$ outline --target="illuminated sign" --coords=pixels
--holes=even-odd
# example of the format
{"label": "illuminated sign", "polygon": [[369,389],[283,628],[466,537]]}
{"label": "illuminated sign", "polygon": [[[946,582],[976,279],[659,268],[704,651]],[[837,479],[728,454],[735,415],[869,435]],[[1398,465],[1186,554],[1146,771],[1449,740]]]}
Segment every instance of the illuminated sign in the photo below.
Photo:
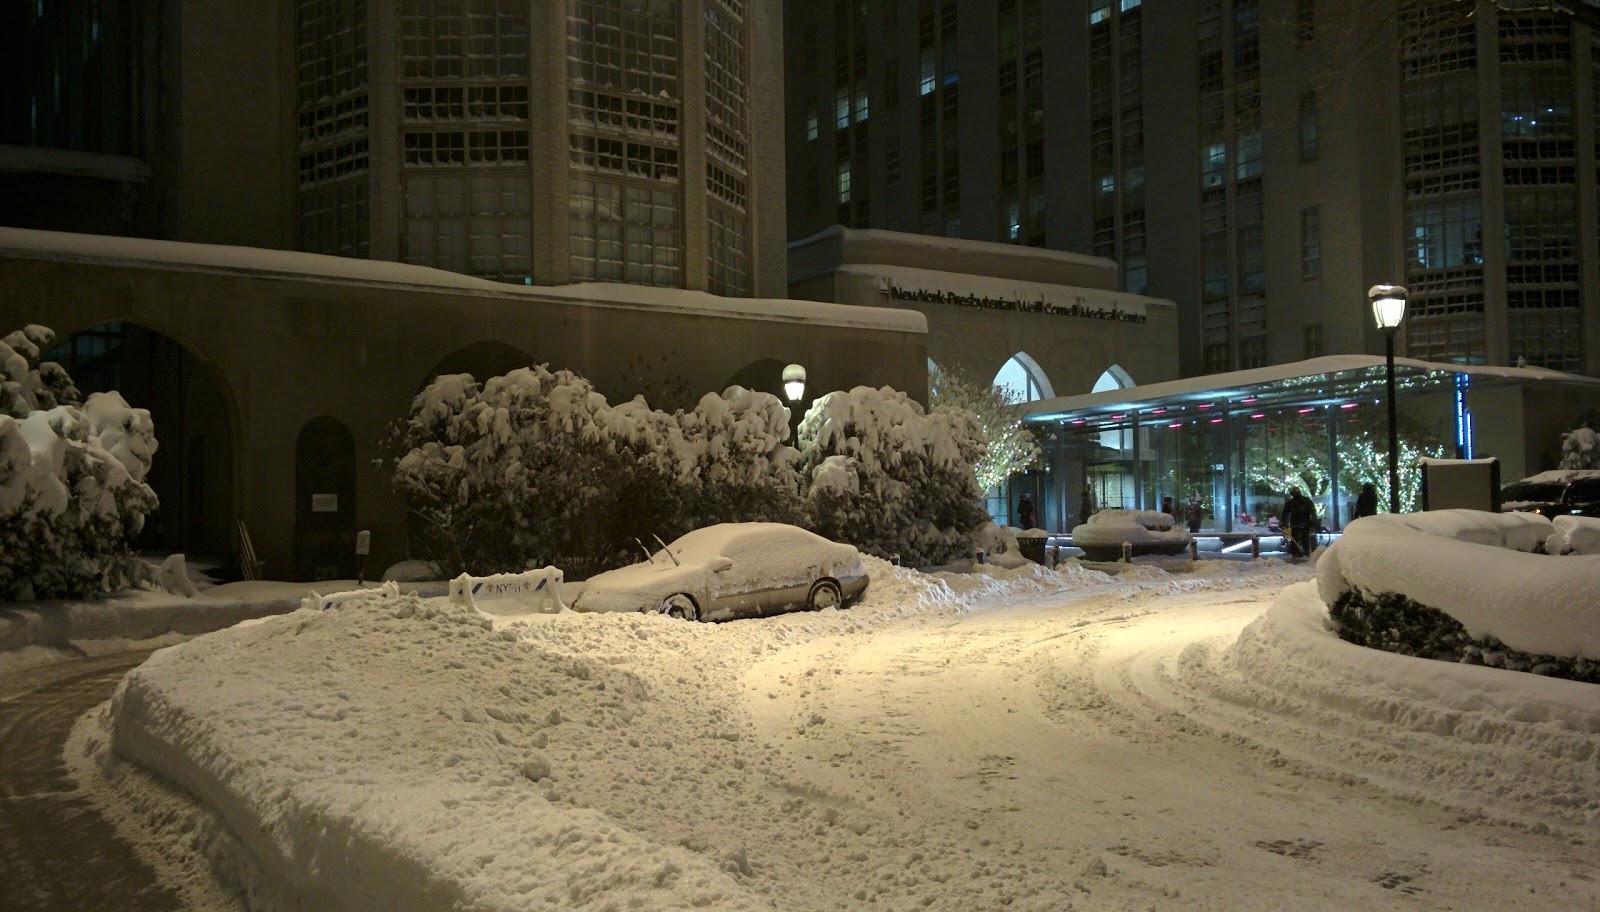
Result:
{"label": "illuminated sign", "polygon": [[1038,313],[1141,324],[1147,322],[1147,315],[1141,310],[1124,309],[1116,303],[1105,305],[1092,305],[1081,295],[1074,296],[1072,304],[1054,301],[1042,296],[1035,298],[1016,296],[1003,297],[938,290],[904,288],[890,281],[885,291],[890,300],[918,303],[932,303],[1029,313]]}

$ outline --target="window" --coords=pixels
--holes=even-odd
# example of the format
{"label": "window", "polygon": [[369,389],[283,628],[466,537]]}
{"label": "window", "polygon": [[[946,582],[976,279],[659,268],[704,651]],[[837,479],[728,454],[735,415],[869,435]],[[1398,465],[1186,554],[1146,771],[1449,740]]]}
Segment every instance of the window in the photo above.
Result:
{"label": "window", "polygon": [[1088,20],[1091,27],[1108,22],[1111,16],[1111,0],[1094,0],[1091,7]]}
{"label": "window", "polygon": [[1482,242],[1481,207],[1478,197],[1414,202],[1408,205],[1409,260],[1413,268],[1434,269],[1482,264]]}
{"label": "window", "polygon": [[1241,293],[1258,292],[1264,290],[1264,270],[1265,266],[1263,226],[1259,223],[1240,227],[1237,232],[1238,258],[1238,280]]}
{"label": "window", "polygon": [[850,96],[848,87],[841,86],[837,89],[835,126],[837,130],[844,130],[851,124]]}
{"label": "window", "polygon": [[1295,25],[1296,33],[1296,43],[1302,45],[1311,43],[1315,38],[1316,29],[1315,0],[1297,0]]}
{"label": "window", "polygon": [[445,175],[423,172],[404,175],[403,257],[405,262],[452,270],[504,281],[520,281],[531,272],[530,178],[525,174],[510,172],[480,172],[469,175]]}
{"label": "window", "polygon": [[818,139],[819,125],[819,120],[814,100],[808,107],[805,126],[805,140],[812,141]]}
{"label": "window", "polygon": [[1319,323],[1313,323],[1303,326],[1303,357],[1308,359],[1324,355],[1323,325]]}
{"label": "window", "polygon": [[1321,275],[1321,263],[1319,209],[1315,207],[1300,210],[1302,274],[1303,278],[1315,278]]}
{"label": "window", "polygon": [[1213,143],[1204,147],[1202,151],[1201,172],[1201,182],[1203,187],[1214,187],[1221,186],[1225,180],[1227,156],[1225,143]]}
{"label": "window", "polygon": [[1314,91],[1307,91],[1300,96],[1299,124],[1300,128],[1300,162],[1310,162],[1318,158],[1318,136],[1316,95]]}
{"label": "window", "polygon": [[837,197],[840,204],[850,203],[851,199],[851,189],[852,181],[851,166],[848,161],[840,161],[837,166]]}
{"label": "window", "polygon": [[936,86],[936,66],[934,50],[930,47],[924,47],[921,53],[921,73],[919,83],[919,94],[925,96],[933,92]]}
{"label": "window", "polygon": [[573,280],[619,281],[671,287],[681,283],[681,238],[677,192],[575,175],[569,182],[569,267]]}
{"label": "window", "polygon": [[1250,133],[1238,136],[1236,171],[1236,178],[1241,181],[1260,175],[1262,170],[1261,149],[1261,137],[1259,133]]}

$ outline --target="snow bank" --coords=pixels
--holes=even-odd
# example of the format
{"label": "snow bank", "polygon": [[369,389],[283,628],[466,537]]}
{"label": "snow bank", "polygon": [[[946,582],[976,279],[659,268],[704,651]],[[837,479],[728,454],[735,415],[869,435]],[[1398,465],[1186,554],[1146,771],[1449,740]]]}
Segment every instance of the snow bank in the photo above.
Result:
{"label": "snow bank", "polygon": [[1324,702],[1409,726],[1482,741],[1558,741],[1571,745],[1570,756],[1577,758],[1592,754],[1592,740],[1528,728],[1526,723],[1547,723],[1571,733],[1600,733],[1600,709],[1595,685],[1474,665],[1448,663],[1366,648],[1338,639],[1316,585],[1305,582],[1285,588],[1268,611],[1243,631],[1232,650],[1242,666],[1257,676],[1300,689],[1320,690]]}
{"label": "snow bank", "polygon": [[1447,510],[1424,513],[1382,514],[1355,520],[1323,555],[1317,566],[1318,590],[1328,606],[1353,587],[1371,596],[1393,591],[1456,618],[1475,639],[1491,634],[1509,647],[1526,653],[1566,657],[1600,657],[1600,554],[1559,556],[1529,553],[1545,543],[1557,529],[1538,514]]}

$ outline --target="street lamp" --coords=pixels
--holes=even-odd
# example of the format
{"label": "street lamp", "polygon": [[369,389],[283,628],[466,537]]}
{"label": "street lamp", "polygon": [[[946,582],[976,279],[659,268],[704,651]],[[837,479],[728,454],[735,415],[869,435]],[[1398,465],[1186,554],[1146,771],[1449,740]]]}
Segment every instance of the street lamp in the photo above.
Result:
{"label": "street lamp", "polygon": [[806,372],[803,366],[792,362],[784,368],[782,374],[782,382],[786,396],[792,402],[797,402],[802,399],[805,390]]}
{"label": "street lamp", "polygon": [[1377,327],[1384,333],[1386,345],[1386,385],[1388,432],[1389,509],[1391,513],[1400,513],[1398,462],[1399,458],[1395,393],[1394,336],[1405,315],[1408,291],[1405,287],[1396,285],[1376,285],[1369,288],[1368,295]]}

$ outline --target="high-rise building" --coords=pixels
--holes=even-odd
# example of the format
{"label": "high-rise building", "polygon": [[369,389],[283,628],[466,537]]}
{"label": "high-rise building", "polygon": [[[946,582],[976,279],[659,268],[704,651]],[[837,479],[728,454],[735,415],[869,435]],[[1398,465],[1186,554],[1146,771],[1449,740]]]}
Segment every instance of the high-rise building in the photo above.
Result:
{"label": "high-rise building", "polygon": [[12,9],[1,54],[23,92],[9,93],[0,114],[0,188],[15,203],[46,174],[86,196],[125,197],[149,210],[140,219],[88,218],[61,212],[62,187],[32,193],[3,218],[12,225],[137,234],[401,261],[517,283],[624,282],[742,295],[781,296],[785,288],[780,7],[778,0],[240,0],[198,5],[152,0],[93,6],[39,0]]}
{"label": "high-rise building", "polygon": [[799,239],[833,223],[1048,247],[1110,257],[1120,264],[1122,289],[1178,302],[1182,372],[1193,375],[1383,348],[1365,297],[1371,284],[1405,284],[1412,302],[1399,341],[1401,353],[1435,361],[1531,365],[1600,374],[1600,245],[1597,241],[1597,142],[1600,138],[1600,36],[1583,15],[1450,0],[1131,0],[1047,3],[1042,0],[842,0],[787,7],[789,233]]}

